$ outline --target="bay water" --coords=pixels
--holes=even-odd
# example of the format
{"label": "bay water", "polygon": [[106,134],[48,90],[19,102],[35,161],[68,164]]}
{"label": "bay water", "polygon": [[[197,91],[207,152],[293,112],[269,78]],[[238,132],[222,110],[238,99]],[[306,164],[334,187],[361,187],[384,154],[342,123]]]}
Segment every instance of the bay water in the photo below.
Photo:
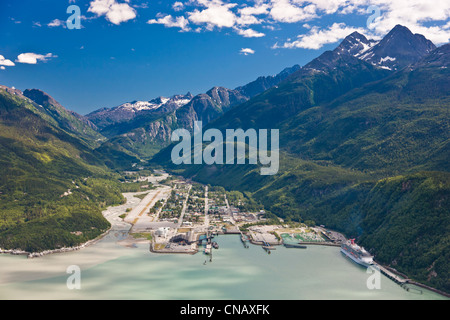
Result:
{"label": "bay water", "polygon": [[[440,295],[421,289],[421,294],[416,289],[409,292],[382,275],[379,289],[369,290],[367,283],[372,274],[363,268],[344,257],[336,247],[312,246],[305,250],[280,247],[268,254],[260,247],[251,245],[247,250],[242,244],[238,236],[220,236],[215,240],[221,245],[219,249],[213,251],[212,260],[201,252],[195,255],[166,255],[150,253],[148,244],[137,244],[132,247],[124,247],[115,243],[120,234],[111,234],[97,244],[80,251],[46,256],[38,259],[5,255],[0,257],[0,299],[104,299],[195,300],[252,300],[367,299],[371,300],[382,299],[444,299]],[[76,265],[81,269],[81,290],[70,290],[67,285],[67,281],[71,275],[67,273],[67,267]]]}
{"label": "bay water", "polygon": [[[140,202],[135,193],[126,193],[127,204],[108,208],[103,214],[112,226],[111,232],[94,244],[79,251],[55,254],[32,259],[22,256],[0,255],[0,300],[63,300],[145,300],[317,300],[331,299],[345,300],[349,299],[366,300],[416,300],[447,299],[435,293],[410,286],[409,292],[382,275],[379,282],[379,289],[370,289],[369,283],[374,275],[345,257],[337,247],[310,246],[306,249],[288,249],[280,246],[269,254],[259,246],[244,247],[237,235],[220,236],[215,239],[221,248],[213,251],[212,259],[201,252],[195,255],[150,253],[149,243],[129,242],[125,245],[118,243],[127,238],[131,226],[119,217],[129,209],[136,207]],[[71,270],[80,270],[80,289],[70,289],[72,276]]]}

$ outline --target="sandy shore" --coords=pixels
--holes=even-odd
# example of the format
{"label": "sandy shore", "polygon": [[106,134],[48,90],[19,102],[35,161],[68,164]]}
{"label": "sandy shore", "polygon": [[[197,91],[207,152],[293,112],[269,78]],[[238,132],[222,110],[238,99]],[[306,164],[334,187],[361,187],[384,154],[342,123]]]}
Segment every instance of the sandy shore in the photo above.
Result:
{"label": "sandy shore", "polygon": [[36,252],[32,253],[19,250],[2,250],[0,247],[0,254],[18,255],[25,256],[31,259],[33,258],[37,258],[53,254],[67,253],[81,250],[98,243],[111,233],[128,233],[132,226],[132,224],[125,222],[120,216],[126,213],[127,209],[131,208],[134,209],[141,203],[140,199],[133,196],[148,193],[146,192],[138,192],[136,193],[125,193],[123,194],[126,199],[126,203],[125,204],[113,207],[109,207],[101,214],[111,223],[111,228],[96,238],[74,247],[68,247],[52,250],[48,250],[41,252]]}
{"label": "sandy shore", "polygon": [[151,243],[151,241],[144,238],[134,238],[133,236],[129,235],[128,236],[126,239],[118,241],[117,244],[124,247],[129,248],[134,248],[139,244],[146,244],[150,245]]}
{"label": "sandy shore", "polygon": [[[131,228],[131,224],[124,222],[120,216],[125,213],[128,208],[135,208],[142,200],[133,196],[144,193],[123,193],[126,200],[126,204],[114,207],[109,207],[103,212],[103,216],[111,223],[111,228],[101,236],[77,247],[54,250],[50,250],[40,253],[34,253],[33,257],[39,257],[39,259],[27,259],[30,253],[16,250],[3,251],[2,261],[1,262],[2,277],[0,277],[0,285],[21,281],[29,281],[43,279],[57,275],[66,275],[67,268],[72,265],[79,266],[83,271],[95,266],[120,257],[129,254],[129,249],[141,244],[141,240],[134,239],[126,241],[129,237],[129,232]],[[22,263],[18,263],[18,259],[25,259]]]}

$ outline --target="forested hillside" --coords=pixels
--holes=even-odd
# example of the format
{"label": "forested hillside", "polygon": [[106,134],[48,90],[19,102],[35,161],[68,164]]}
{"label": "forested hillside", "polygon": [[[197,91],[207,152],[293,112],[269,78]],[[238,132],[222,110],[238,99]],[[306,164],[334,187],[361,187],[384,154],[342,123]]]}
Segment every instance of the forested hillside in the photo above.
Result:
{"label": "forested hillside", "polygon": [[259,168],[251,165],[239,166],[174,166],[170,160],[170,147],[154,158],[154,163],[164,163],[174,171],[202,182],[221,185],[229,189],[251,192],[253,197],[262,202],[269,211],[287,220],[312,221],[344,232],[357,240],[373,253],[378,261],[404,272],[417,280],[450,292],[449,256],[450,178],[449,168],[450,150],[450,98],[448,89],[450,85],[450,45],[445,45],[398,71],[381,74],[385,68],[375,69],[362,62],[355,61],[353,57],[326,53],[311,63],[316,68],[298,71],[280,85],[231,110],[207,127],[221,129],[278,128],[280,132],[281,166],[278,175],[266,177],[260,175]]}
{"label": "forested hillside", "polygon": [[108,205],[118,204],[123,201],[117,176],[106,167],[101,157],[81,140],[57,127],[52,119],[40,111],[36,105],[14,90],[0,89],[0,249],[18,249],[32,252],[76,245],[96,237],[109,228],[109,224],[102,216],[101,209]]}

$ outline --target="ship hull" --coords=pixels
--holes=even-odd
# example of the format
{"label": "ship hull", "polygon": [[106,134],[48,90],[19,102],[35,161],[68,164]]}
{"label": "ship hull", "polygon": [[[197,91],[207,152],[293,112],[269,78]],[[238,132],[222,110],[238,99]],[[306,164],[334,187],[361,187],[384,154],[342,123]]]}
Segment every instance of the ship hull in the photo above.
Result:
{"label": "ship hull", "polygon": [[302,245],[298,244],[284,244],[285,247],[288,248],[306,249],[307,249],[307,246]]}
{"label": "ship hull", "polygon": [[369,268],[372,264],[367,263],[363,261],[362,260],[357,258],[350,254],[346,251],[341,248],[341,253],[345,255],[346,257],[350,259],[357,264],[367,268],[368,266]]}

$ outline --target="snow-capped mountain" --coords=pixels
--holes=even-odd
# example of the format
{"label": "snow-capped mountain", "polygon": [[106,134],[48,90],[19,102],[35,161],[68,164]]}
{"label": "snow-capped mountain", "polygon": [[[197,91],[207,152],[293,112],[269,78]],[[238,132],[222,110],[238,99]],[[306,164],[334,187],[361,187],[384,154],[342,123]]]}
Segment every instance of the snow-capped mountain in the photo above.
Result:
{"label": "snow-capped mountain", "polygon": [[126,103],[117,107],[116,109],[125,109],[129,110],[133,112],[148,111],[156,110],[164,107],[166,108],[170,106],[175,107],[180,107],[187,104],[191,101],[193,97],[190,93],[186,95],[177,95],[170,98],[160,97],[150,101],[135,101],[130,103]]}
{"label": "snow-capped mountain", "polygon": [[341,54],[348,54],[352,55],[356,57],[360,57],[371,49],[380,42],[368,39],[363,35],[357,32],[354,32],[345,38],[339,46],[335,50],[336,53]]}
{"label": "snow-capped mountain", "polygon": [[[292,66],[294,67],[284,69],[281,73],[274,76],[260,77],[256,80],[248,84],[233,90],[221,87],[215,87],[204,94],[200,94],[194,97],[191,93],[184,95],[176,95],[170,98],[161,97],[148,101],[135,101],[123,104],[113,108],[105,108],[97,110],[85,116],[102,131],[115,125],[131,121],[135,119],[146,118],[146,120],[138,123],[138,127],[147,121],[148,115],[159,115],[168,114],[186,106],[185,110],[194,110],[200,114],[199,118],[205,121],[211,120],[237,104],[242,103],[259,94],[275,86],[297,71],[301,69],[299,65]],[[179,113],[183,113],[182,109]],[[190,123],[190,121],[185,122]]]}
{"label": "snow-capped mountain", "polygon": [[433,51],[436,47],[431,41],[426,39],[423,35],[418,34],[414,34],[407,28],[398,24],[379,42],[367,39],[365,36],[357,32],[355,32],[345,38],[339,47],[334,50],[339,54],[348,54],[370,63],[375,66],[394,71],[416,62]]}
{"label": "snow-capped mountain", "polygon": [[155,113],[164,113],[173,111],[187,104],[192,100],[193,96],[191,93],[184,95],[177,95],[170,97],[172,98],[161,97],[148,101],[135,101],[123,104],[113,108],[105,108],[92,112],[86,116],[88,119],[102,129],[112,124],[116,124],[129,121],[142,114]]}
{"label": "snow-capped mountain", "polygon": [[[161,105],[165,103],[164,101],[161,103],[156,103],[149,101],[135,101],[130,103],[126,103],[116,108],[118,109],[115,110],[121,109],[125,109],[129,110],[133,112],[137,112],[145,110],[153,110],[158,109]],[[166,101],[167,101],[165,97],[164,99]]]}

